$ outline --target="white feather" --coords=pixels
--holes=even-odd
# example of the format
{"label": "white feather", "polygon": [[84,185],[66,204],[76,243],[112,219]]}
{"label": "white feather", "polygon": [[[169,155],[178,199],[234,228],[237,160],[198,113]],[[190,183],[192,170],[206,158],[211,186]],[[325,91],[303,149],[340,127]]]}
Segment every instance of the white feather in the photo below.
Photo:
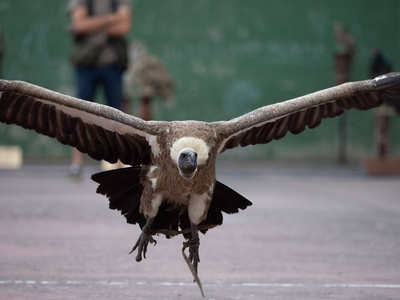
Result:
{"label": "white feather", "polygon": [[147,134],[146,136],[146,140],[147,140],[151,148],[152,154],[153,152],[154,157],[158,157],[158,156],[161,152],[160,146],[157,141],[157,136]]}
{"label": "white feather", "polygon": [[206,162],[208,158],[209,148],[204,141],[198,138],[192,137],[183,137],[174,142],[174,143],[170,149],[170,155],[172,160],[176,163],[177,163],[179,154],[183,149],[188,148],[193,149],[197,154],[197,161],[198,165],[203,165],[201,164],[207,163]]}
{"label": "white feather", "polygon": [[153,165],[149,167],[151,168],[150,169],[148,174],[149,178],[153,172],[159,167]]}
{"label": "white feather", "polygon": [[152,189],[155,190],[157,185],[157,178],[155,177],[151,177],[153,172],[159,167],[156,166],[150,166],[150,169],[147,175],[152,184]]}
{"label": "white feather", "polygon": [[207,202],[208,192],[206,192],[200,195],[192,195],[189,201],[188,210],[189,218],[191,222],[197,225],[202,221],[205,214],[205,212],[207,208]]}
{"label": "white feather", "polygon": [[150,180],[152,184],[152,189],[155,190],[157,185],[157,178],[151,178]]}
{"label": "white feather", "polygon": [[157,215],[160,204],[161,206],[162,200],[163,198],[161,194],[158,194],[152,201],[152,211],[150,212],[148,212],[148,216],[151,217],[155,217]]}

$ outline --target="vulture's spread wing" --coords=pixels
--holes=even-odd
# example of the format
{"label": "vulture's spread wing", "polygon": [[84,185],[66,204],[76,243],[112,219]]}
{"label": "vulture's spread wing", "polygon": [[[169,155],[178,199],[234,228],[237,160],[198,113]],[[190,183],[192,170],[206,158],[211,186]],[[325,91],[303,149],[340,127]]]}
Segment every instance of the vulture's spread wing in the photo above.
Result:
{"label": "vulture's spread wing", "polygon": [[215,122],[218,132],[225,138],[219,149],[219,153],[238,146],[243,146],[268,143],[273,140],[277,140],[285,136],[287,132],[297,134],[303,131],[306,127],[315,128],[320,124],[322,119],[334,117],[343,113],[347,109],[355,108],[361,110],[365,110],[379,106],[382,102],[382,96],[395,97],[400,97],[400,73],[392,73],[370,80],[343,84],[338,86],[320,91],[301,97],[291,100],[266,106],[253,111],[242,116],[225,122]]}
{"label": "vulture's spread wing", "polygon": [[125,114],[120,111],[107,106],[89,102],[68,96],[33,85],[24,82],[0,80],[0,121],[9,124],[16,124],[28,129],[32,129],[41,134],[54,138],[64,144],[75,147],[82,152],[87,153],[93,158],[99,160],[103,159],[112,163],[120,159],[124,164],[138,165],[149,162],[150,150],[149,141],[154,140],[160,122],[146,122],[141,119]]}

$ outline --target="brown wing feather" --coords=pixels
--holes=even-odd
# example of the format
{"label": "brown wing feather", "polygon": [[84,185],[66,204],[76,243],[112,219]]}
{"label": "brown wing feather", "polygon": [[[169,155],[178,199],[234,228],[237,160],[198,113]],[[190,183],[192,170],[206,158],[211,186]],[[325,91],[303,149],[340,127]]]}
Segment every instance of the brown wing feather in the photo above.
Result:
{"label": "brown wing feather", "polygon": [[227,122],[217,122],[213,123],[217,129],[225,139],[220,148],[219,153],[238,146],[244,146],[269,143],[273,140],[277,140],[282,138],[289,132],[293,134],[299,134],[307,128],[314,128],[321,124],[322,119],[335,117],[340,115],[346,110],[354,108],[360,110],[365,110],[379,106],[382,102],[382,96],[400,97],[400,73],[392,73],[376,79],[345,84],[308,95],[291,100],[263,107],[240,117]]}
{"label": "brown wing feather", "polygon": [[19,125],[27,129],[32,129],[39,133],[56,139],[61,143],[72,146],[98,160],[103,159],[112,163],[119,159],[126,164],[137,165],[149,163],[150,158],[150,147],[145,137],[157,134],[158,122],[146,122],[140,119],[125,114],[115,109],[102,105],[85,101],[70,97],[22,82],[16,82],[0,80],[0,122]]}

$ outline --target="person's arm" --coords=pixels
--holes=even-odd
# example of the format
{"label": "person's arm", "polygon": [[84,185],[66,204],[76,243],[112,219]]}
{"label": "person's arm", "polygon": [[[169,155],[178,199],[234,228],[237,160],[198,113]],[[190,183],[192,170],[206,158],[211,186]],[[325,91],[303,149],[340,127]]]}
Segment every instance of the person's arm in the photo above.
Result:
{"label": "person's arm", "polygon": [[128,34],[131,28],[132,20],[132,14],[131,9],[127,6],[121,6],[114,15],[116,16],[116,21],[110,25],[107,29],[107,33],[111,36],[116,37],[124,36]]}
{"label": "person's arm", "polygon": [[115,25],[119,23],[118,20],[119,18],[117,14],[109,14],[101,16],[89,16],[87,8],[83,7],[76,7],[72,12],[73,29],[76,34],[90,34],[102,31],[107,31]]}

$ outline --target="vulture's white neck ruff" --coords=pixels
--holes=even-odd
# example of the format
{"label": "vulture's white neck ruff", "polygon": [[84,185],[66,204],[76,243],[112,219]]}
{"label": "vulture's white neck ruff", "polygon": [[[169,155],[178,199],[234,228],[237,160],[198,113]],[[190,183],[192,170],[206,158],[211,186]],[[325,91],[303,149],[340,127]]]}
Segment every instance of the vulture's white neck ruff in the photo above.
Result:
{"label": "vulture's white neck ruff", "polygon": [[190,148],[194,150],[197,154],[197,161],[198,165],[202,165],[205,164],[208,158],[209,148],[204,141],[198,138],[190,137],[183,137],[174,142],[174,143],[170,149],[170,155],[173,162],[177,164],[178,160],[179,153],[184,149],[186,148]]}

